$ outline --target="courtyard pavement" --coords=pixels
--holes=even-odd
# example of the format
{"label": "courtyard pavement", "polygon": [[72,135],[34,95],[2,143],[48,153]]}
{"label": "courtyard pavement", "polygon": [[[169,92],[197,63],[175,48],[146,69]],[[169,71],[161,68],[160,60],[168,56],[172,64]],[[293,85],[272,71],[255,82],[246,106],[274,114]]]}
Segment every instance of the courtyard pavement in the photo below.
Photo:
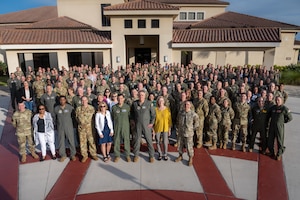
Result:
{"label": "courtyard pavement", "polygon": [[[135,163],[127,163],[124,157],[117,163],[112,162],[104,163],[100,158],[97,162],[89,159],[86,163],[81,163],[79,152],[77,156],[77,161],[73,162],[68,159],[61,163],[56,160],[51,160],[49,154],[46,161],[42,162],[36,161],[28,154],[26,163],[21,164],[19,160],[15,131],[11,124],[12,111],[9,105],[10,99],[7,88],[0,86],[0,134],[1,138],[0,145],[0,199],[8,200],[13,199],[27,200],[38,199],[98,199],[102,198],[113,199],[216,199],[288,199],[295,200],[300,199],[300,162],[299,149],[300,136],[299,132],[300,112],[300,87],[294,86],[285,86],[289,96],[286,104],[292,112],[293,120],[285,126],[285,142],[286,150],[281,161],[276,161],[266,156],[258,154],[258,145],[253,153],[218,149],[219,150],[211,151],[203,148],[195,150],[195,158],[192,168],[187,165],[188,156],[184,153],[184,161],[177,163],[173,161],[178,155],[174,147],[169,144],[169,161],[156,161],[153,164],[149,163],[146,147],[142,145],[139,162]],[[40,152],[39,145],[36,152]]]}

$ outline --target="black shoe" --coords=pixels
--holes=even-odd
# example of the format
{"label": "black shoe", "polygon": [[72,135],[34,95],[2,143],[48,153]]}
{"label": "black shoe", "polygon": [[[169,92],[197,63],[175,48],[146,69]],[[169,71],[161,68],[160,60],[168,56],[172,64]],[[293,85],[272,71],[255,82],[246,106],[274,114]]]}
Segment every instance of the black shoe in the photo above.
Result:
{"label": "black shoe", "polygon": [[162,161],[162,156],[160,154],[158,157],[159,162],[161,159]]}
{"label": "black shoe", "polygon": [[52,156],[52,160],[56,160],[56,156],[54,156],[56,155]]}
{"label": "black shoe", "polygon": [[41,157],[40,160],[40,162],[43,162],[45,159],[45,157]]}
{"label": "black shoe", "polygon": [[163,156],[163,160],[166,161],[168,160],[168,156]]}

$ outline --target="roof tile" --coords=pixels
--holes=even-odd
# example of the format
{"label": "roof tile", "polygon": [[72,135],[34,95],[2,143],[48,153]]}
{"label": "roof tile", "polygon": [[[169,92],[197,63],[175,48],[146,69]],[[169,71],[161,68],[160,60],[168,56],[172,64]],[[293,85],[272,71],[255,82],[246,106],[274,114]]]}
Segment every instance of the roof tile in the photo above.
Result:
{"label": "roof tile", "polygon": [[280,28],[244,28],[226,29],[205,29],[187,30],[183,29],[179,30],[173,30],[173,43],[217,43],[240,42],[280,42]]}
{"label": "roof tile", "polygon": [[221,14],[207,19],[192,25],[191,28],[236,28],[257,27],[278,27],[284,29],[299,29],[300,27],[298,26],[280,22],[252,16],[239,13],[231,12],[226,12]]}
{"label": "roof tile", "polygon": [[130,1],[125,3],[117,4],[103,8],[107,11],[118,10],[179,10],[179,7],[174,6],[166,4],[148,0],[138,0],[134,1]]}
{"label": "roof tile", "polygon": [[25,10],[6,14],[1,14],[0,17],[0,24],[17,23],[30,23],[45,20],[58,17],[57,7],[55,6],[44,6],[46,7],[42,7]]}
{"label": "roof tile", "polygon": [[0,30],[0,38],[1,44],[60,44],[110,44],[112,43],[111,39],[111,35],[109,31],[85,30],[75,30],[67,29],[69,30],[47,29],[28,29],[30,30],[24,29],[17,29],[13,30]]}

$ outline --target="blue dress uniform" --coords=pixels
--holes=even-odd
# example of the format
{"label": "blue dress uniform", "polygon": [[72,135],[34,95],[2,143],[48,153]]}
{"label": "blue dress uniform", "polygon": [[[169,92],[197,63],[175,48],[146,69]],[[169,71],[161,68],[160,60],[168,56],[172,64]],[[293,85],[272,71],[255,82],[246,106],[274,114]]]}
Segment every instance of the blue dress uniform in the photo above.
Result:
{"label": "blue dress uniform", "polygon": [[279,106],[275,105],[270,108],[268,115],[271,118],[269,131],[268,146],[271,155],[274,155],[274,143],[275,137],[277,140],[278,150],[277,155],[277,159],[281,157],[285,149],[284,142],[284,123],[290,122],[292,120],[292,116],[289,109],[284,105]]}
{"label": "blue dress uniform", "polygon": [[153,105],[150,101],[146,100],[145,99],[144,103],[140,104],[139,100],[138,100],[133,103],[131,111],[131,117],[135,122],[136,130],[136,134],[133,149],[134,156],[137,157],[139,153],[140,149],[140,142],[142,134],[144,134],[148,147],[149,153],[149,157],[152,158],[154,157],[154,148],[152,142],[152,137],[151,128],[148,127],[149,124],[154,124],[155,116],[155,110]]}

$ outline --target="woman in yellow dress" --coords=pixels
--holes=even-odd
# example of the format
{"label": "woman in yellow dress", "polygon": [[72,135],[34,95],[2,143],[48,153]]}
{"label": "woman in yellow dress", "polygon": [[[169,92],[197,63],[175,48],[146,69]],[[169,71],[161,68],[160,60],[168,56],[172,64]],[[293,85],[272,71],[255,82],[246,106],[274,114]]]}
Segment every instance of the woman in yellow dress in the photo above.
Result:
{"label": "woman in yellow dress", "polygon": [[[157,149],[159,153],[159,154],[158,160],[165,159],[163,160],[168,160],[168,154],[167,156],[168,148],[168,137],[170,136],[171,132],[172,121],[171,117],[171,113],[169,108],[165,106],[165,101],[163,97],[159,96],[157,99],[157,107],[155,108],[156,116],[153,129],[154,129],[155,134],[156,138]],[[160,139],[162,135],[162,148],[161,145],[161,141]],[[162,154],[162,150],[163,148],[163,152]]]}

